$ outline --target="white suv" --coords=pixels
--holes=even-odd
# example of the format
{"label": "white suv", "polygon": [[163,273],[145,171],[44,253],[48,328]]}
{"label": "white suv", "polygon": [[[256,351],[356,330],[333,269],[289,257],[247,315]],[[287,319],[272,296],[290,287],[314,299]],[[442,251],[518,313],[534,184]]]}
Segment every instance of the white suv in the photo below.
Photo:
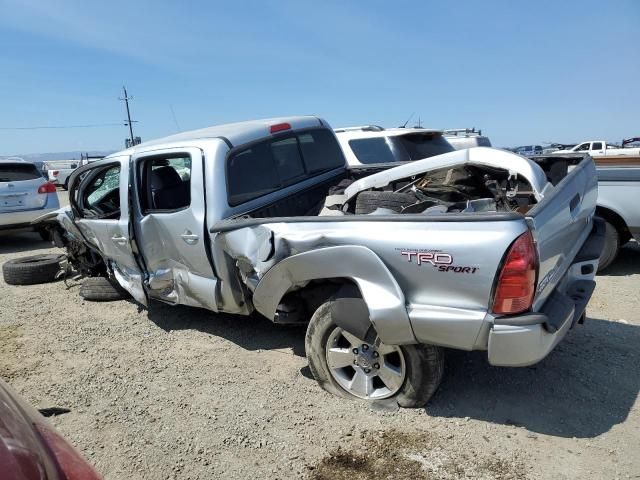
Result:
{"label": "white suv", "polygon": [[33,163],[22,160],[0,160],[0,230],[23,228],[33,228],[32,222],[39,217],[60,208],[55,185],[47,181]]}
{"label": "white suv", "polygon": [[347,161],[350,166],[413,161],[449,152],[454,150],[453,146],[444,138],[443,131],[419,128],[393,128],[387,129],[377,126],[366,126],[339,128],[334,130]]}

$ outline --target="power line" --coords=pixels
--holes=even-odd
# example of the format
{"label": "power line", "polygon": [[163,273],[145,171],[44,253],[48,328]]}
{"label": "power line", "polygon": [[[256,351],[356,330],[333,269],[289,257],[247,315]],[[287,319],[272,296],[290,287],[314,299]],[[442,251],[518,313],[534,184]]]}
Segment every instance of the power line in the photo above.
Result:
{"label": "power line", "polygon": [[69,125],[43,126],[19,127],[0,127],[0,130],[26,130],[49,129],[61,129],[84,128],[93,128],[113,126],[122,126],[122,123],[105,123],[103,124],[91,124]]}

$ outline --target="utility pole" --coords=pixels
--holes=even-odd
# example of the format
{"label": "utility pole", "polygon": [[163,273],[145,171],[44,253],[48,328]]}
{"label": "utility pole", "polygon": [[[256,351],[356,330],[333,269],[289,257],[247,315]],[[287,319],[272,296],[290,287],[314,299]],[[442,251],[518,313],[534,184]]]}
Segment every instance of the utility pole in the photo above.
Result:
{"label": "utility pole", "polygon": [[129,97],[126,90],[125,86],[123,86],[124,97],[118,99],[125,102],[127,114],[127,119],[124,125],[129,127],[131,145],[135,145],[133,132],[132,125],[133,121],[131,119],[129,104],[129,100],[133,99],[133,97]]}

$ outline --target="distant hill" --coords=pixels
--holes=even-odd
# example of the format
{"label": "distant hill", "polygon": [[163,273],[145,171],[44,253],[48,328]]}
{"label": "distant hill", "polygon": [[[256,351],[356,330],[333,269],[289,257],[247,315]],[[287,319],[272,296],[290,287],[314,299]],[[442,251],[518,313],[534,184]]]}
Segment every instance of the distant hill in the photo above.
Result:
{"label": "distant hill", "polygon": [[75,159],[79,160],[81,158],[81,154],[98,155],[107,155],[113,153],[113,151],[69,151],[65,152],[38,153],[28,154],[22,154],[0,155],[0,158],[11,157],[19,157],[29,161],[40,162],[51,160],[68,160]]}
{"label": "distant hill", "polygon": [[18,157],[34,163],[39,169],[44,161],[57,160],[80,160],[82,154],[86,154],[98,156],[105,156],[114,152],[112,151],[69,151],[65,152],[38,153],[28,154],[22,154],[0,155],[0,159],[10,157]]}

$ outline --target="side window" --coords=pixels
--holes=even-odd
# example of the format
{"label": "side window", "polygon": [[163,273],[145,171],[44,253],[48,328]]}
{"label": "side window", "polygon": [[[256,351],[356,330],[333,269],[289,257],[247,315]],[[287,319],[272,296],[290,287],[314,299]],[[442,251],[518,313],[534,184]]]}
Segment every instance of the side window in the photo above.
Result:
{"label": "side window", "polygon": [[174,155],[170,156],[156,156],[144,159],[139,164],[141,175],[140,201],[143,214],[155,212],[171,212],[189,207],[191,203],[191,175],[192,161],[189,155]]}
{"label": "side window", "polygon": [[594,142],[592,145],[592,150],[601,150],[603,147],[601,142]]}
{"label": "side window", "polygon": [[120,175],[120,165],[116,165],[99,170],[97,174],[88,172],[89,180],[87,184],[81,186],[78,192],[80,201],[79,206],[82,217],[90,219],[117,219],[120,214],[120,193],[119,189]]}
{"label": "side window", "polygon": [[588,151],[589,149],[589,143],[583,143],[575,150],[580,151]]}

